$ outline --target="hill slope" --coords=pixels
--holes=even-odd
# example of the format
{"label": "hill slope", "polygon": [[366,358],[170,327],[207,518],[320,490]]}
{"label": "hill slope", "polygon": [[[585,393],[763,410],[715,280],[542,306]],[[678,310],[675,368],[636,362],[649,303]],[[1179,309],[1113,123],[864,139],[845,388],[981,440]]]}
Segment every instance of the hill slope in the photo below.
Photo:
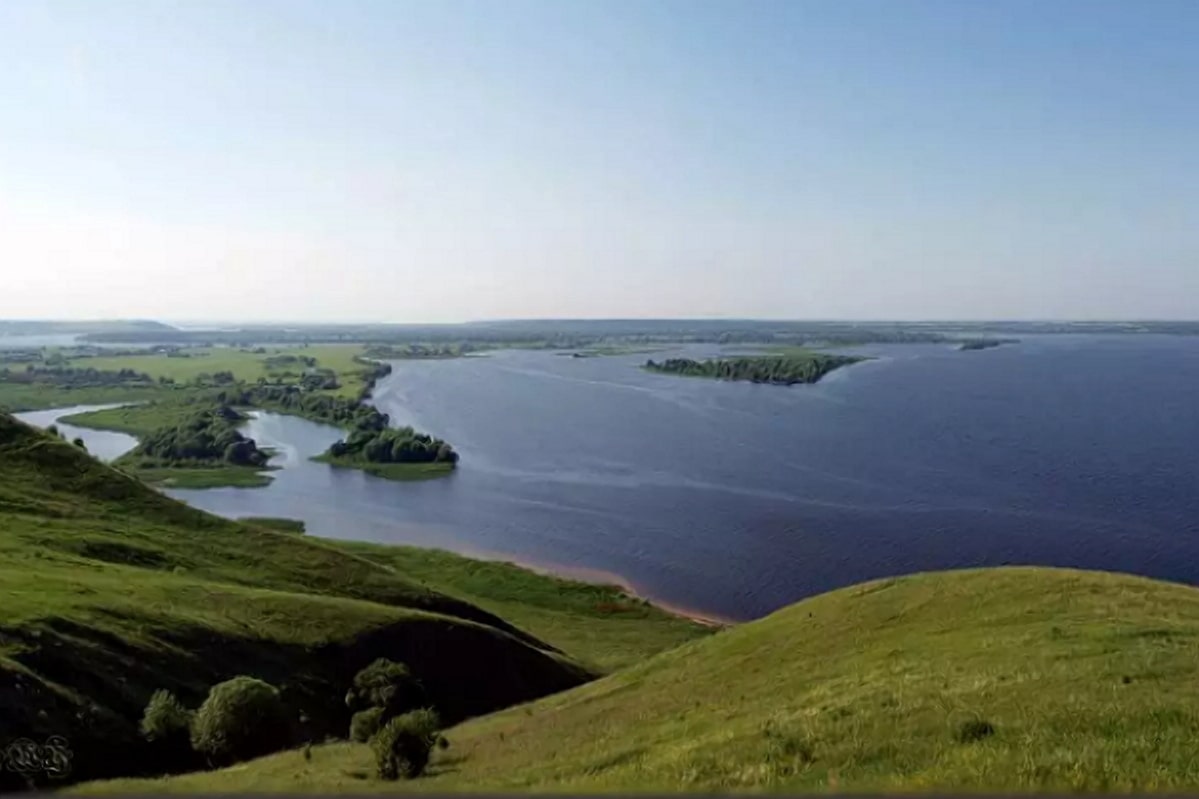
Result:
{"label": "hill slope", "polygon": [[[297,717],[307,716],[304,733],[315,740],[345,732],[349,717],[341,698],[354,673],[379,655],[407,662],[430,689],[444,715],[458,720],[578,685],[595,674],[555,649],[479,607],[408,581],[390,567],[317,541],[219,519],[170,499],[91,458],[73,446],[0,414],[0,744],[22,737],[65,736],[71,742],[76,777],[137,773],[155,768],[135,730],[143,708],[154,689],[169,688],[194,707],[212,684],[239,674],[252,674],[280,685]],[[23,787],[16,773],[0,771],[0,788]]]}
{"label": "hill slope", "polygon": [[87,786],[88,790],[313,790],[317,791],[476,790],[596,791],[601,790],[875,790],[1194,789],[1199,783],[1199,590],[1129,576],[1053,569],[1008,568],[917,575],[865,584],[812,598],[759,621],[721,632],[579,688],[460,725],[448,733],[453,748],[433,762],[430,777],[401,785],[374,781],[367,747],[344,744],[317,747],[310,761],[286,752],[231,770],[150,782],[127,781]]}

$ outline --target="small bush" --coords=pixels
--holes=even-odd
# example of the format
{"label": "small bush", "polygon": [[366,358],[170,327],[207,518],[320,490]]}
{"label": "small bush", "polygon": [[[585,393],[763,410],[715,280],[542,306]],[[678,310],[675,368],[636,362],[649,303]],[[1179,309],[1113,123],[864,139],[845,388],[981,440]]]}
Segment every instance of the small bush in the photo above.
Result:
{"label": "small bush", "polygon": [[370,740],[379,730],[388,719],[384,717],[387,709],[380,707],[373,707],[354,714],[351,720],[350,731],[350,739],[355,742],[364,743]]}
{"label": "small bush", "polygon": [[158,690],[151,697],[145,709],[140,726],[141,735],[150,741],[166,740],[178,736],[187,736],[189,731],[193,715],[174,694],[166,690]]}
{"label": "small bush", "polygon": [[357,674],[346,697],[347,706],[354,710],[358,710],[376,707],[386,709],[386,719],[423,707],[428,702],[422,685],[404,664],[379,658]]}
{"label": "small bush", "polygon": [[194,717],[191,728],[191,743],[196,751],[207,756],[212,763],[221,764],[245,760],[284,748],[290,743],[291,733],[284,704],[278,690],[270,684],[248,676],[240,676],[214,686]]}
{"label": "small bush", "polygon": [[994,726],[989,722],[985,720],[972,720],[962,723],[959,727],[957,733],[957,740],[962,743],[970,743],[978,741],[988,737],[994,734],[995,730]]}
{"label": "small bush", "polygon": [[390,720],[373,739],[372,744],[376,759],[377,775],[383,780],[411,779],[421,775],[429,762],[431,751],[439,738],[440,721],[436,713],[427,708],[398,716]]}

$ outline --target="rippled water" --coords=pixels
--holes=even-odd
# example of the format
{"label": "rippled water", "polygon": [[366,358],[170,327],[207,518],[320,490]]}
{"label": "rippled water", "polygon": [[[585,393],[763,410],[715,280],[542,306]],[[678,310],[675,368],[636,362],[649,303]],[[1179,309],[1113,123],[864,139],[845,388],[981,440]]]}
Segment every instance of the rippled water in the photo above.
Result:
{"label": "rippled water", "polygon": [[536,352],[504,352],[481,358],[398,363],[376,392],[376,402],[400,423],[410,423],[450,440],[464,456],[457,475],[424,483],[395,483],[308,462],[340,435],[338,430],[291,418],[260,414],[247,431],[263,445],[280,447],[283,468],[270,488],[172,492],[190,502],[229,516],[274,515],[304,518],[313,534],[435,546],[620,575],[645,594],[678,606],[735,618],[754,617],[808,595],[876,576],[956,566],[1034,563],[1113,569],[1199,583],[1199,338],[1063,336],[1027,339],[1018,345],[971,353],[929,345],[863,347],[878,359],[835,372],[816,386],[776,387],[654,375],[636,369],[646,355],[577,359]]}

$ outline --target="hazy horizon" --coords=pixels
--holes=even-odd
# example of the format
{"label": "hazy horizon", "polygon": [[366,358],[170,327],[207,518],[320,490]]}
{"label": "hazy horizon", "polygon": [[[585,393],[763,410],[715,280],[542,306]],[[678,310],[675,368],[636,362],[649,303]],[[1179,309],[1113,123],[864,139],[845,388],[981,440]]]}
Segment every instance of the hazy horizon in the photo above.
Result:
{"label": "hazy horizon", "polygon": [[447,323],[517,319],[741,319],[868,321],[1173,321],[1199,318],[1199,108],[1192,100],[1199,75],[1199,3],[1021,0],[990,4],[946,0],[803,2],[415,2],[219,1],[174,4],[50,2],[0,5],[0,131],[0,319],[144,319],[207,322]]}

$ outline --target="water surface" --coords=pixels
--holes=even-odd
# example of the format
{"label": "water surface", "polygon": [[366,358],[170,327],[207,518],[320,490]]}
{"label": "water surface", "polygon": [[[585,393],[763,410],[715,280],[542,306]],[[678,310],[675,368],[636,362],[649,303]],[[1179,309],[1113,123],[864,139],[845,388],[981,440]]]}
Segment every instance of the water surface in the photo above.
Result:
{"label": "water surface", "polygon": [[[247,430],[263,446],[279,447],[282,468],[270,488],[170,492],[197,505],[229,516],[266,515],[303,518],[315,535],[443,547],[620,575],[641,592],[670,604],[732,618],[756,617],[802,597],[873,577],[948,567],[1030,563],[1112,569],[1199,583],[1199,347],[1199,339],[1158,336],[1029,336],[1019,345],[969,353],[930,344],[861,348],[878,359],[835,372],[816,386],[775,387],[648,374],[637,368],[646,355],[575,359],[542,352],[504,352],[481,358],[398,362],[376,391],[376,403],[394,418],[450,440],[464,457],[457,473],[443,480],[399,484],[306,461],[340,436],[339,430],[292,418],[260,413]],[[689,348],[674,354],[703,354],[712,348]]]}

